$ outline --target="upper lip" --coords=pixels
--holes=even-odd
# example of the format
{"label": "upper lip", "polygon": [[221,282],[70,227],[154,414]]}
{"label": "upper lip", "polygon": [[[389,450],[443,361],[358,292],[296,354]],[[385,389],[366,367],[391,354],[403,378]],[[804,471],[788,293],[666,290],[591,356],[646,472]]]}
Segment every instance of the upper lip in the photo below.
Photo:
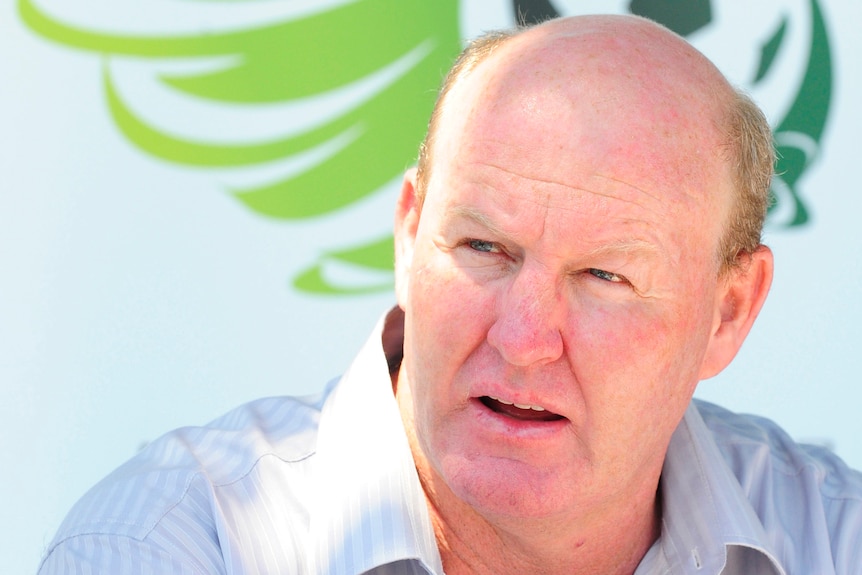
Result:
{"label": "upper lip", "polygon": [[501,403],[509,405],[513,405],[518,408],[523,409],[531,409],[535,411],[548,411],[546,408],[540,405],[533,404],[519,403],[514,401],[510,401],[496,396],[489,395],[488,397]]}
{"label": "upper lip", "polygon": [[503,389],[500,385],[481,388],[474,388],[471,394],[475,399],[480,400],[484,397],[490,398],[501,403],[511,405],[523,409],[532,409],[536,411],[545,411],[551,414],[569,418],[564,407],[559,402],[554,400],[554,395],[545,394],[539,395],[536,390],[523,388],[515,390]]}
{"label": "upper lip", "polygon": [[491,398],[501,403],[512,405],[524,409],[540,408],[550,413],[571,420],[578,417],[572,412],[577,409],[576,384],[563,374],[543,373],[509,373],[496,371],[492,373],[486,373],[480,378],[474,380],[467,385],[465,390],[470,398],[480,401],[484,397]]}

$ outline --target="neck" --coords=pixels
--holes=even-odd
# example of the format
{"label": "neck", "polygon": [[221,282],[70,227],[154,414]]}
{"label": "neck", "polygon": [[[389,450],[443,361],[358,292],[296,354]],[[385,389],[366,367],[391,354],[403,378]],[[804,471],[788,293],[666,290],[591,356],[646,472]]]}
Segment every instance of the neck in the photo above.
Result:
{"label": "neck", "polygon": [[578,518],[549,518],[528,520],[489,520],[457,501],[449,501],[451,493],[447,495],[422,479],[445,571],[449,575],[474,574],[506,574],[513,573],[631,575],[660,533],[660,507],[653,492],[643,503],[636,504],[631,501],[617,512],[609,509]]}

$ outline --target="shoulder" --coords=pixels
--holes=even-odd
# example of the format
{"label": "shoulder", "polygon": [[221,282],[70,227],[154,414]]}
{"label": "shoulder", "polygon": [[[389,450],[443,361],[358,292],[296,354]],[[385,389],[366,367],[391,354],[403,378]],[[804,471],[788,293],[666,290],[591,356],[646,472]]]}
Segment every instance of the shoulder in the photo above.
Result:
{"label": "shoulder", "polygon": [[[296,507],[304,492],[307,471],[316,449],[316,438],[321,409],[326,397],[326,391],[319,396],[304,398],[277,397],[258,400],[239,407],[204,426],[177,429],[154,441],[96,485],[73,507],[48,548],[45,562],[49,562],[57,547],[69,549],[79,545],[94,545],[99,541],[128,541],[122,544],[127,550],[136,548],[147,539],[146,552],[157,556],[163,546],[175,546],[182,540],[192,540],[188,562],[199,567],[211,564],[219,553],[219,532],[230,525],[231,516],[244,512],[257,513],[270,503]],[[276,490],[281,502],[263,501],[262,485],[283,482],[291,487]]]}
{"label": "shoulder", "polygon": [[824,497],[841,499],[845,498],[858,499],[862,496],[862,473],[850,468],[836,455],[824,447],[797,443],[784,430],[771,420],[758,416],[734,413],[716,405],[701,401],[696,401],[697,408],[723,455],[737,476],[752,478],[764,475],[777,475],[778,479],[786,477],[803,477],[813,482]]}
{"label": "shoulder", "polygon": [[862,473],[850,468],[837,456],[826,448],[797,443],[775,423],[762,417],[734,413],[709,403],[697,401],[696,405],[724,459],[732,471],[761,521],[767,534],[785,561],[793,563],[792,556],[799,553],[809,553],[818,548],[832,553],[837,573],[856,573],[862,562],[862,547],[858,544],[862,531]]}

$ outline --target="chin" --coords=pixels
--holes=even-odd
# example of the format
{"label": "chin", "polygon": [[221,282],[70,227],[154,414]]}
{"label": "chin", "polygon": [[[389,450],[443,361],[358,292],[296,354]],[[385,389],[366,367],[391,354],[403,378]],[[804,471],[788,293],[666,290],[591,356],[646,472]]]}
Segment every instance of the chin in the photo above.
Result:
{"label": "chin", "polygon": [[445,468],[443,476],[451,492],[481,515],[498,520],[518,520],[547,518],[557,514],[569,506],[565,500],[575,495],[571,482],[561,479],[567,476],[556,469],[540,469],[528,463],[501,458],[484,458],[478,461],[458,461],[447,474]]}

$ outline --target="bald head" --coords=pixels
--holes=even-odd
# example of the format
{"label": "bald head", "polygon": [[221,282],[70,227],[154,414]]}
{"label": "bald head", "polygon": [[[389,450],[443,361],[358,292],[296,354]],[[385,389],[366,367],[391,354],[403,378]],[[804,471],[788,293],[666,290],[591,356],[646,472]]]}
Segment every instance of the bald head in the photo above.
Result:
{"label": "bald head", "polygon": [[[763,115],[747,97],[733,89],[712,63],[675,33],[645,19],[627,16],[585,16],[550,21],[536,27],[488,34],[473,42],[457,60],[443,86],[419,158],[418,191],[420,201],[428,188],[436,139],[442,121],[456,133],[464,133],[472,123],[499,125],[498,141],[512,140],[521,126],[547,131],[549,139],[566,142],[555,156],[531,160],[538,180],[545,169],[560,163],[588,162],[601,173],[605,161],[609,172],[630,174],[648,187],[673,191],[661,201],[699,201],[712,203],[714,216],[724,222],[725,230],[717,254],[725,268],[734,266],[740,253],[750,253],[759,246],[773,164],[771,134]],[[457,102],[457,114],[446,112]],[[466,139],[455,145],[471,145]]]}

